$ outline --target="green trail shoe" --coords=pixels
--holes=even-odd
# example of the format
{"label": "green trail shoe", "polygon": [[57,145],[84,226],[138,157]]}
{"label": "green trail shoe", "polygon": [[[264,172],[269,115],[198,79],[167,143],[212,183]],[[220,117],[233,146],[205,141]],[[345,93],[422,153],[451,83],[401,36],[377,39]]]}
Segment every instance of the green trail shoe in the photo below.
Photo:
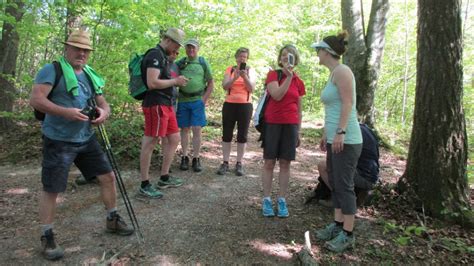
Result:
{"label": "green trail shoe", "polygon": [[335,222],[332,222],[323,229],[317,230],[315,232],[315,237],[320,240],[326,241],[330,240],[334,238],[341,232],[342,232],[342,226],[337,226]]}
{"label": "green trail shoe", "polygon": [[345,251],[345,250],[354,248],[355,244],[355,239],[354,235],[349,236],[343,231],[341,231],[335,238],[330,241],[325,242],[325,248],[326,248],[334,252],[338,252],[339,253]]}
{"label": "green trail shoe", "polygon": [[182,186],[184,182],[179,178],[174,177],[170,176],[169,175],[169,179],[167,181],[159,180],[157,186],[159,188],[177,187]]}
{"label": "green trail shoe", "polygon": [[163,197],[163,193],[162,193],[156,189],[150,184],[149,184],[143,188],[141,186],[139,190],[139,195],[146,197],[151,198],[157,199]]}

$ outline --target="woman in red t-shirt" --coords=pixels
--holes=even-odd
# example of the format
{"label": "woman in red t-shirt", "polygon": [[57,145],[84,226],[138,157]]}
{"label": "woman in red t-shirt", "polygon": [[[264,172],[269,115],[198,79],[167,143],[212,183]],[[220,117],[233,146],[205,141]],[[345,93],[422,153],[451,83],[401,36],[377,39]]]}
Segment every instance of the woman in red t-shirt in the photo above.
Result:
{"label": "woman in red t-shirt", "polygon": [[295,159],[296,153],[296,147],[299,146],[299,134],[302,116],[302,110],[301,99],[305,92],[305,87],[303,82],[293,70],[295,66],[299,64],[299,54],[294,45],[286,45],[279,51],[278,63],[282,70],[270,71],[267,76],[266,83],[267,91],[271,96],[265,109],[264,116],[265,123],[264,136],[262,145],[264,149],[264,166],[262,178],[264,196],[262,205],[263,215],[267,217],[275,216],[270,195],[271,191],[274,168],[277,160],[279,160],[279,191],[277,203],[278,208],[277,217],[288,217],[288,211],[285,198],[287,193],[290,174],[290,162]]}
{"label": "woman in red t-shirt", "polygon": [[227,94],[222,110],[222,120],[223,134],[222,139],[223,161],[216,174],[223,175],[228,171],[231,146],[235,124],[237,124],[237,157],[235,169],[235,174],[242,177],[244,173],[242,161],[246,146],[249,126],[253,110],[251,95],[255,87],[256,74],[253,68],[249,68],[246,64],[249,57],[249,49],[242,47],[235,52],[236,66],[230,66],[226,69],[222,85]]}

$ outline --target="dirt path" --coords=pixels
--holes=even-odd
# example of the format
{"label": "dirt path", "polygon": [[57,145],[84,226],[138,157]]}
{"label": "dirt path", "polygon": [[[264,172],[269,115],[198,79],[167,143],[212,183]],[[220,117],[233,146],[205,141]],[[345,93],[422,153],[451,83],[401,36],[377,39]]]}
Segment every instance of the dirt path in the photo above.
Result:
{"label": "dirt path", "polygon": [[[176,170],[177,161],[173,166],[173,174],[184,179],[186,183],[182,187],[164,190],[165,196],[157,200],[140,200],[135,196],[139,174],[137,169],[120,169],[146,241],[144,245],[138,245],[136,236],[121,237],[105,233],[105,212],[98,196],[99,186],[90,184],[78,187],[74,185],[73,179],[78,173],[77,169],[72,171],[67,192],[62,195],[59,205],[55,227],[58,242],[66,249],[65,257],[56,264],[83,264],[103,262],[121,250],[116,263],[120,261],[132,264],[198,264],[291,264],[295,262],[293,255],[301,249],[304,232],[324,225],[332,219],[332,211],[326,207],[316,204],[303,205],[303,198],[314,185],[317,174],[316,163],[323,155],[310,144],[299,148],[297,160],[292,166],[288,203],[291,217],[285,219],[261,217],[261,189],[260,174],[262,166],[261,149],[253,142],[249,147],[245,157],[247,176],[238,177],[231,173],[219,177],[215,172],[221,160],[220,146],[218,142],[204,142],[205,149],[202,154],[204,170],[201,174]],[[40,189],[40,171],[39,163],[0,166],[0,213],[1,229],[0,234],[1,262],[7,264],[42,264],[46,262],[40,255],[38,210],[37,201]],[[342,255],[333,254],[322,249],[321,243],[313,242],[313,251],[320,262],[339,263],[374,263],[398,260],[396,252],[392,253],[393,243],[387,240],[383,233],[383,225],[376,222],[378,211],[371,208],[360,210],[357,222],[357,246],[355,250]],[[383,158],[388,164],[382,170],[382,178],[387,180],[399,176],[405,163],[384,152]],[[119,210],[121,214],[129,219],[120,200]],[[273,191],[276,196],[278,182],[276,177]],[[158,177],[158,169],[154,166],[152,173]],[[231,164],[235,164],[235,152],[231,157]]]}

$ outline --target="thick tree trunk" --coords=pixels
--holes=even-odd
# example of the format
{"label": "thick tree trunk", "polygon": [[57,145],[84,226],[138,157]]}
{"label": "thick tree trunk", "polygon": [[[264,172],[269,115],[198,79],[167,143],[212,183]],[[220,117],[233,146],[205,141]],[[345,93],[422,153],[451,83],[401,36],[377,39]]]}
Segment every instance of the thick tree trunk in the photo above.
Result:
{"label": "thick tree trunk", "polygon": [[[0,42],[0,111],[11,112],[13,109],[13,103],[15,99],[15,78],[16,62],[18,54],[19,40],[19,36],[14,24],[4,21],[2,32],[2,38]],[[24,5],[23,1],[13,0],[7,2],[7,6],[5,10],[5,13],[13,17],[17,23],[20,21],[24,13],[23,7]],[[3,130],[7,130],[11,125],[11,119],[0,116],[0,128]]]}
{"label": "thick tree trunk", "polygon": [[[414,191],[422,202],[426,210],[435,216],[449,218],[458,217],[464,219],[470,208],[468,198],[467,171],[467,137],[464,113],[462,104],[463,90],[462,47],[462,39],[460,9],[460,1],[435,1],[419,0],[418,5],[417,69],[416,92],[414,118],[407,165],[405,175],[406,180],[401,180],[409,185]],[[452,217],[445,216],[446,213]]]}
{"label": "thick tree trunk", "polygon": [[344,57],[344,63],[351,67],[355,75],[357,91],[357,109],[361,121],[373,127],[374,123],[374,97],[380,70],[380,64],[385,42],[386,15],[389,8],[388,0],[373,0],[368,27],[366,36],[364,32],[364,25],[362,8],[359,1],[355,0],[341,0],[342,20],[343,28],[349,31],[349,40],[348,51]]}

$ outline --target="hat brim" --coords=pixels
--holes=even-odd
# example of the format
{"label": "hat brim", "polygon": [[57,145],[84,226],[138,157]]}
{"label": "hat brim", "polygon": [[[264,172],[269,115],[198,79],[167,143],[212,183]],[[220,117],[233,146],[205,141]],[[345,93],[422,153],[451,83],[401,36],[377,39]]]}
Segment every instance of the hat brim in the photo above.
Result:
{"label": "hat brim", "polygon": [[311,46],[311,48],[317,49],[320,48],[330,48],[328,44],[326,42],[322,41],[321,41],[317,43],[313,43]]}
{"label": "hat brim", "polygon": [[168,37],[168,38],[177,43],[181,46],[183,46],[183,43],[177,40],[171,36],[167,34],[163,35],[167,37]]}
{"label": "hat brim", "polygon": [[338,54],[324,41],[320,41],[320,42],[311,44],[311,47],[317,50],[318,49],[324,49],[331,54],[338,56]]}
{"label": "hat brim", "polygon": [[190,45],[195,47],[197,48],[200,46],[198,44],[194,43],[185,43],[184,46]]}
{"label": "hat brim", "polygon": [[83,49],[90,50],[90,51],[94,51],[94,50],[91,46],[84,44],[73,42],[61,42],[64,44],[76,47]]}

